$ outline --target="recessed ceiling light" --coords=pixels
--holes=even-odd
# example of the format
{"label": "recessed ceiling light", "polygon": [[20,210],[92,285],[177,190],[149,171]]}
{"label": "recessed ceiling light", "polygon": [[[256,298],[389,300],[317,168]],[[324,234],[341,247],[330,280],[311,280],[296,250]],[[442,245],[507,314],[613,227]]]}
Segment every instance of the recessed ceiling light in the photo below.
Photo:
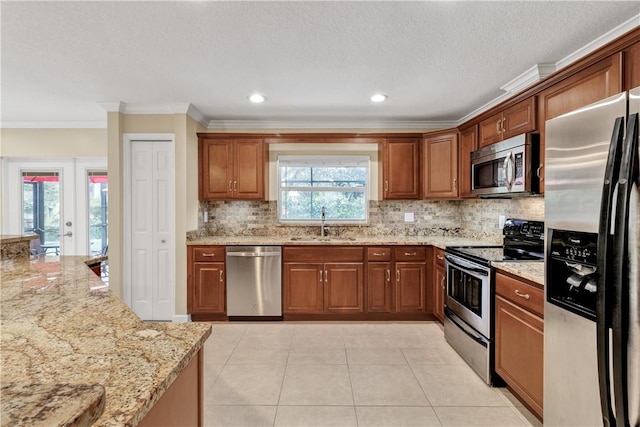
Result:
{"label": "recessed ceiling light", "polygon": [[266,98],[263,95],[259,94],[253,94],[249,96],[249,100],[254,103],[260,103],[264,102]]}
{"label": "recessed ceiling light", "polygon": [[370,97],[372,102],[376,102],[377,103],[385,101],[387,99],[387,95],[381,94],[375,94]]}

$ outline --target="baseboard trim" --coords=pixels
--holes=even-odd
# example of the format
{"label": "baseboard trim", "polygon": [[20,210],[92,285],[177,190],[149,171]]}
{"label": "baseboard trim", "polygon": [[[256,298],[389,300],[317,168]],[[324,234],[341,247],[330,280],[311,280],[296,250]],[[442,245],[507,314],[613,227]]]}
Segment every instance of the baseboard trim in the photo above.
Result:
{"label": "baseboard trim", "polygon": [[187,315],[174,315],[172,321],[174,323],[187,323],[191,321],[190,315],[186,314]]}

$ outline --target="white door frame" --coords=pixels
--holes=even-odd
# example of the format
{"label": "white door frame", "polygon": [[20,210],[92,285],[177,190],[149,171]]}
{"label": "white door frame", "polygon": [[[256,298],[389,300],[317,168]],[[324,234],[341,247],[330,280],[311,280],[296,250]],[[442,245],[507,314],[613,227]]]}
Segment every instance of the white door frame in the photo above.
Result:
{"label": "white door frame", "polygon": [[[131,181],[131,144],[135,141],[146,141],[153,142],[158,141],[169,142],[172,150],[171,157],[174,163],[174,175],[172,185],[172,198],[175,206],[175,135],[170,133],[125,133],[122,135],[123,147],[123,168],[122,172],[123,176],[122,198],[123,206],[123,239],[122,243],[123,265],[123,298],[126,305],[132,307],[132,293],[133,289],[132,282],[131,248],[132,244],[131,233],[132,220]],[[173,263],[173,267],[174,277],[171,278],[173,285],[171,288],[171,305],[173,308],[173,317],[175,315],[175,212],[174,210],[170,242],[173,242],[169,249],[171,252],[169,258]]]}
{"label": "white door frame", "polygon": [[[66,238],[61,248],[61,255],[89,255],[86,170],[107,170],[107,158],[30,158],[17,157],[15,158],[3,158],[3,187],[2,191],[3,219],[2,234],[22,234],[22,195],[21,170],[40,171],[59,171],[62,184],[60,188],[61,206],[61,232],[73,232],[72,238]],[[70,227],[63,224],[69,221],[73,224]]]}

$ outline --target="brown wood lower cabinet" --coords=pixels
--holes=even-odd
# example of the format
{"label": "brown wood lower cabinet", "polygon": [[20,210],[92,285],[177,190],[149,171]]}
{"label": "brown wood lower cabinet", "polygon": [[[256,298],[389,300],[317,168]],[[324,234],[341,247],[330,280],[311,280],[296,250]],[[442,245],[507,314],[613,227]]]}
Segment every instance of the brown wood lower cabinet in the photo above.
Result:
{"label": "brown wood lower cabinet", "polygon": [[284,247],[283,254],[283,314],[291,314],[360,313],[364,312],[364,262],[363,247],[356,247],[306,246],[302,247]]}
{"label": "brown wood lower cabinet", "polygon": [[400,313],[421,313],[425,311],[426,299],[426,264],[423,262],[410,263],[406,262],[397,262],[395,266],[396,280],[395,305],[395,312]]}
{"label": "brown wood lower cabinet", "polygon": [[496,286],[495,315],[496,319],[495,366],[496,371],[516,396],[542,420],[543,414],[543,356],[544,326],[542,316],[542,298],[543,291],[537,287],[509,276],[496,273]]}
{"label": "brown wood lower cabinet", "polygon": [[442,322],[444,322],[444,311],[446,292],[446,283],[445,260],[445,251],[439,248],[434,248],[433,265],[434,276],[433,283],[434,305],[433,313],[436,318]]}
{"label": "brown wood lower cabinet", "polygon": [[188,246],[187,251],[187,264],[188,268],[187,285],[187,312],[192,315],[192,320],[214,320],[226,318],[226,293],[225,248],[221,246]]}

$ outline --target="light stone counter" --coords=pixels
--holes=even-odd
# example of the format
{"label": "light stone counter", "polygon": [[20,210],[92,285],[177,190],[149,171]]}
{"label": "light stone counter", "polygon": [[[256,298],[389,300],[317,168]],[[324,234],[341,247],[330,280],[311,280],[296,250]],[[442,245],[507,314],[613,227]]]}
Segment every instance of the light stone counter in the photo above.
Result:
{"label": "light stone counter", "polygon": [[300,238],[307,239],[307,237],[301,236],[280,236],[276,237],[260,236],[211,236],[195,240],[187,241],[187,245],[308,245],[432,245],[444,250],[448,246],[461,246],[466,245],[477,246],[502,244],[489,241],[466,237],[438,236],[391,236],[369,237],[341,238],[339,237],[330,237],[322,239],[318,237],[309,238],[309,240],[291,240]]}
{"label": "light stone counter", "polygon": [[37,239],[39,235],[33,234],[28,235],[0,235],[0,260],[27,258],[30,256],[30,246],[31,240]]}
{"label": "light stone counter", "polygon": [[[210,323],[144,323],[85,265],[86,257],[42,257],[33,261],[10,260],[1,264],[0,310],[1,346],[0,359],[1,383],[29,387],[34,384],[49,385],[67,385],[71,387],[104,387],[106,398],[104,412],[94,425],[103,426],[135,425],[145,416],[199,350],[211,332]],[[16,393],[13,402],[2,401],[2,424],[5,424],[5,404],[17,407],[29,404],[20,400],[20,393]],[[95,405],[86,403],[78,416],[95,409]],[[57,403],[68,405],[63,400]]]}
{"label": "light stone counter", "polygon": [[540,261],[526,261],[522,262],[494,262],[490,264],[498,270],[507,272],[544,286],[544,262]]}

